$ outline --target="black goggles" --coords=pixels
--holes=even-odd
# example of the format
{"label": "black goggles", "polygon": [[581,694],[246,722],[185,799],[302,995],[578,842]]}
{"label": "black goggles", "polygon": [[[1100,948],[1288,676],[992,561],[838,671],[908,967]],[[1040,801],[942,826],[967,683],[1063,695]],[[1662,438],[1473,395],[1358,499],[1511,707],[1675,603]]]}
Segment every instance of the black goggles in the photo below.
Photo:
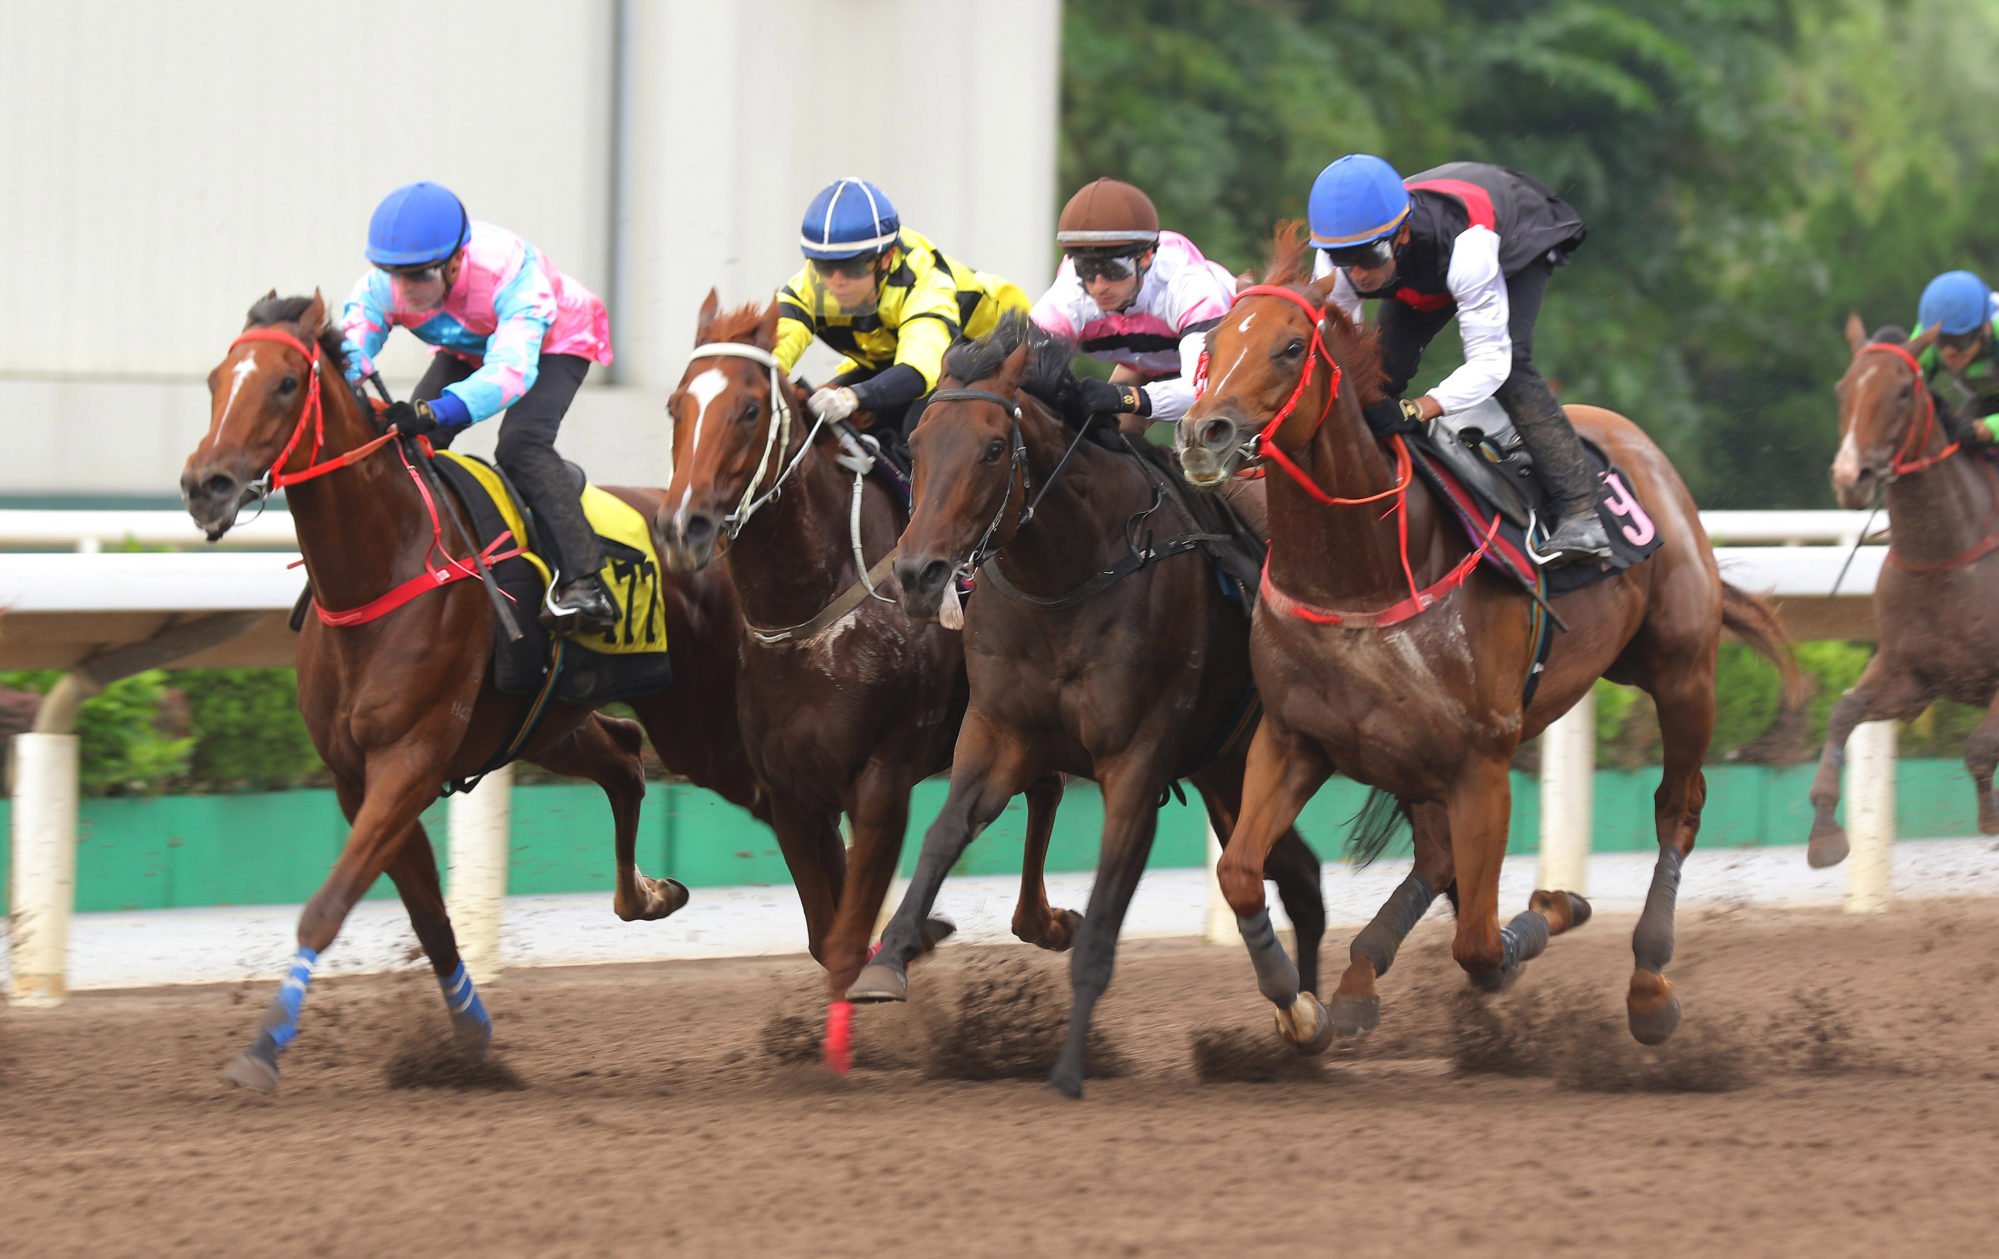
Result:
{"label": "black goggles", "polygon": [[1343,270],[1355,268],[1374,269],[1388,264],[1394,257],[1393,238],[1389,237],[1357,246],[1322,249],[1332,267]]}
{"label": "black goggles", "polygon": [[1079,279],[1086,282],[1093,280],[1123,280],[1134,274],[1137,268],[1138,256],[1133,254],[1083,253],[1078,251],[1069,255]]}
{"label": "black goggles", "polygon": [[1961,351],[1975,348],[1980,342],[1984,333],[1984,328],[1980,327],[1961,334],[1938,334],[1937,343],[1940,348]]}
{"label": "black goggles", "polygon": [[382,268],[392,277],[406,283],[426,283],[441,280],[444,263],[439,262],[420,266],[401,266]]}
{"label": "black goggles", "polygon": [[836,276],[851,280],[864,278],[873,273],[877,254],[852,258],[832,260],[812,259],[811,266],[820,276]]}

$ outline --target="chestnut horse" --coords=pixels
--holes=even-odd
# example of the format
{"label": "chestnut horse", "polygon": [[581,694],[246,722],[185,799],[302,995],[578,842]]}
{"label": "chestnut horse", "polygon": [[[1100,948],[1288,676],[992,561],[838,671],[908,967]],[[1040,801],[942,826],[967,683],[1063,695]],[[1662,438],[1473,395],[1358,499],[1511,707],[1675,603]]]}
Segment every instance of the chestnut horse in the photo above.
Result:
{"label": "chestnut horse", "polygon": [[[1119,929],[1151,849],[1161,798],[1175,779],[1192,777],[1218,835],[1229,835],[1239,808],[1243,766],[1256,710],[1249,665],[1247,617],[1224,594],[1204,544],[1233,544],[1191,513],[1176,478],[1109,425],[1096,434],[1070,428],[1047,406],[1064,390],[1074,400],[1066,347],[1010,315],[993,336],[948,351],[944,379],[914,431],[915,507],[894,569],[912,619],[933,620],[956,574],[978,569],[980,590],[964,615],[970,706],[956,743],[948,798],[926,836],[914,879],[874,958],[849,993],[853,1000],[903,1000],[923,922],[952,864],[1013,796],[1041,776],[1061,771],[1101,783],[1104,818],[1097,876],[1070,962],[1074,998],[1067,1039],[1049,1084],[1070,1097],[1081,1096],[1090,1013],[1111,978]],[[1286,831],[1272,855],[1272,872],[1296,929],[1303,988],[1313,989],[1324,914],[1318,859],[1294,832]]]}
{"label": "chestnut horse", "polygon": [[1841,506],[1857,510],[1884,499],[1891,526],[1890,548],[1873,595],[1879,646],[1857,682],[1830,710],[1827,737],[1810,796],[1815,811],[1807,857],[1813,866],[1835,865],[1848,854],[1846,831],[1835,819],[1847,738],[1861,721],[1912,719],[1940,698],[1984,709],[1986,714],[1968,740],[1965,762],[1973,783],[1980,832],[1999,835],[1999,797],[1992,789],[1995,764],[1999,764],[1999,621],[1988,614],[1999,598],[1999,473],[1990,452],[1962,449],[1940,418],[1917,357],[1925,346],[1892,329],[1870,339],[1856,314],[1846,326],[1853,357],[1837,388],[1841,442],[1829,476]]}
{"label": "chestnut horse", "polygon": [[[699,571],[727,547],[728,569],[740,606],[739,724],[804,911],[811,954],[826,969],[829,994],[825,1060],[838,1072],[846,1069],[849,1007],[843,996],[860,971],[904,841],[912,787],[948,766],[968,698],[962,637],[953,631],[912,623],[897,605],[889,569],[905,510],[885,486],[840,464],[839,428],[813,424],[801,390],[775,363],[776,303],[721,314],[712,290],[698,315],[696,347],[667,408],[672,421],[673,476],[653,524],[664,560],[677,572]],[[1051,948],[1067,946],[1068,916],[1048,906],[1040,872],[1062,785],[1051,775],[1030,787],[1027,856],[1015,933]],[[942,919],[925,923],[926,947],[951,931]],[[837,824],[844,813],[853,833],[851,865]]]}
{"label": "chestnut horse", "polygon": [[[308,616],[300,638],[297,667],[301,711],[351,828],[344,852],[301,916],[294,965],[251,1042],[225,1072],[233,1083],[271,1093],[278,1086],[278,1056],[295,1036],[306,983],[354,904],[385,871],[392,878],[445,993],[461,1050],[483,1058],[490,1041],[490,1021],[461,963],[421,814],[449,780],[477,773],[502,749],[531,700],[499,694],[490,683],[493,612],[477,580],[439,586],[371,621],[335,628]],[[434,534],[435,515],[404,442],[379,437],[369,408],[343,383],[341,340],[319,296],[280,298],[274,292],[250,311],[248,326],[209,377],[212,416],[207,434],[186,462],[180,484],[190,514],[212,541],[229,531],[242,507],[275,486],[287,489],[313,602],[321,609],[355,609],[426,573],[436,552],[444,569],[463,549],[449,530]],[[612,804],[617,865],[614,909],[624,920],[665,918],[687,902],[684,886],[638,873],[633,852],[642,797],[641,726],[667,767],[762,817],[764,813],[735,728],[734,640],[710,628],[733,621],[732,591],[718,574],[666,586],[673,684],[666,692],[629,701],[639,722],[611,718],[574,705],[550,704],[520,758],[600,784]],[[610,490],[648,516],[658,507],[659,491]]]}
{"label": "chestnut horse", "polygon": [[1793,703],[1802,681],[1769,607],[1723,582],[1688,492],[1660,450],[1626,418],[1594,407],[1568,407],[1571,422],[1610,455],[1667,540],[1647,561],[1559,599],[1569,629],[1555,639],[1530,705],[1522,702],[1533,661],[1530,596],[1475,562],[1463,525],[1411,471],[1399,438],[1379,443],[1364,422],[1361,405],[1382,396],[1377,343],[1325,301],[1334,281],[1304,282],[1306,251],[1296,224],[1283,224],[1267,283],[1244,291],[1210,337],[1207,386],[1177,430],[1184,470],[1196,485],[1214,486],[1233,472],[1251,433],[1276,469],[1267,478],[1272,543],[1251,644],[1255,675],[1267,709],[1249,754],[1243,813],[1218,869],[1222,888],[1249,940],[1261,990],[1282,1009],[1298,999],[1295,973],[1268,931],[1262,884],[1265,853],[1334,769],[1399,799],[1415,826],[1415,869],[1355,941],[1330,1012],[1338,1034],[1362,1033],[1379,1021],[1376,980],[1439,890],[1458,885],[1454,956],[1478,987],[1500,989],[1556,935],[1588,918],[1588,904],[1570,892],[1536,891],[1529,908],[1501,927],[1496,897],[1510,809],[1509,766],[1520,742],[1537,734],[1603,677],[1645,689],[1657,702],[1666,765],[1654,802],[1660,854],[1634,940],[1635,968],[1626,1000],[1632,1034],[1647,1045],[1664,1041],[1678,1024],[1679,1003],[1662,971],[1672,955],[1674,898],[1706,797],[1702,763],[1712,734],[1716,648],[1725,623],[1782,667]]}

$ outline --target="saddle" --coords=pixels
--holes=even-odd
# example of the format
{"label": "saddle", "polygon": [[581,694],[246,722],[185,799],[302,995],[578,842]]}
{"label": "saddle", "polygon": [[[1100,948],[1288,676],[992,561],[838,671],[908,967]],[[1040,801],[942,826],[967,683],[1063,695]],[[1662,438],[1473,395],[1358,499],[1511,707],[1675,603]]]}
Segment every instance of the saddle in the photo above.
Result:
{"label": "saddle", "polygon": [[1654,522],[1628,486],[1629,482],[1598,445],[1584,437],[1582,443],[1597,472],[1596,510],[1613,547],[1612,559],[1598,564],[1577,564],[1543,570],[1536,548],[1552,525],[1546,491],[1519,431],[1498,401],[1490,399],[1461,413],[1440,417],[1405,435],[1415,468],[1454,509],[1475,546],[1493,537],[1483,563],[1534,592],[1556,596],[1597,583],[1648,558],[1664,542]]}

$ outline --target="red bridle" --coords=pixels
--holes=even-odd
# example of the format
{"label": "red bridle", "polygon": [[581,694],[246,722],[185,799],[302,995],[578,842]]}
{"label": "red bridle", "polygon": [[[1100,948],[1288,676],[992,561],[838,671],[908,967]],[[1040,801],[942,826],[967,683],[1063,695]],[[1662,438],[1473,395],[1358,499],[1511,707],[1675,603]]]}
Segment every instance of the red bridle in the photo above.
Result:
{"label": "red bridle", "polygon": [[1897,476],[1926,469],[1958,453],[1961,443],[1952,440],[1940,451],[1926,457],[1918,458],[1913,457],[1928,445],[1937,428],[1936,400],[1925,385],[1925,374],[1919,359],[1903,345],[1886,342],[1870,342],[1859,349],[1858,354],[1885,353],[1900,359],[1911,369],[1922,404],[1922,419],[1920,424],[1912,425],[1907,436],[1891,461],[1890,470]]}
{"label": "red bridle", "polygon": [[[291,334],[273,326],[246,329],[230,344],[232,350],[246,342],[267,341],[282,345],[301,355],[308,363],[307,393],[298,421],[290,438],[266,475],[269,489],[273,491],[317,477],[350,465],[391,441],[396,435],[393,430],[323,463],[316,462],[324,443],[324,408],[321,393],[321,352],[316,342],[309,347]],[[303,437],[309,422],[313,428],[313,444],[307,467],[294,475],[282,471]]]}

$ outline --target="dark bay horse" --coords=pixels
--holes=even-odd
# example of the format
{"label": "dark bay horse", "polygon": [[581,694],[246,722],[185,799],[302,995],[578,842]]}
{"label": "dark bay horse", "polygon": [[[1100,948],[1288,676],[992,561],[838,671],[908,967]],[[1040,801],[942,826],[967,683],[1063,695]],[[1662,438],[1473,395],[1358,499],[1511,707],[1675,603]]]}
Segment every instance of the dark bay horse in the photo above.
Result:
{"label": "dark bay horse", "polygon": [[1827,738],[1810,796],[1815,811],[1807,856],[1814,867],[1838,864],[1849,852],[1846,831],[1836,820],[1846,743],[1856,724],[1872,720],[1912,720],[1939,698],[1986,710],[1968,741],[1965,758],[1976,796],[1980,832],[1999,835],[1999,797],[1992,789],[1995,764],[1999,764],[1999,619],[1990,614],[1999,603],[1999,468],[1988,451],[1963,449],[1941,419],[1916,356],[1925,346],[1908,344],[1898,329],[1870,338],[1857,315],[1849,319],[1846,333],[1854,355],[1837,387],[1841,442],[1829,476],[1841,506],[1859,510],[1884,499],[1891,527],[1890,547],[1873,595],[1879,646],[1858,680],[1830,711]]}
{"label": "dark bay horse", "polygon": [[[898,606],[889,570],[905,511],[879,480],[842,467],[836,428],[814,425],[801,392],[774,360],[777,304],[720,314],[712,290],[699,313],[695,351],[669,403],[674,468],[654,525],[664,559],[679,572],[699,570],[727,547],[729,573],[740,604],[739,720],[752,767],[769,801],[772,824],[801,899],[811,954],[826,970],[831,1001],[825,1049],[829,1066],[846,1069],[847,989],[861,970],[902,847],[914,784],[948,766],[968,697],[961,635],[910,621]],[[1029,789],[1028,855],[1015,931],[1035,942],[1061,948],[1068,939],[1068,916],[1047,906],[1040,868],[1062,787],[1051,775]],[[837,824],[844,813],[854,837],[850,859]],[[925,925],[929,944],[950,930],[940,919]]]}
{"label": "dark bay horse", "polygon": [[[419,817],[448,780],[476,773],[502,748],[530,700],[498,694],[489,683],[493,612],[477,580],[440,586],[369,622],[334,628],[309,615],[301,633],[297,665],[301,711],[352,828],[340,860],[300,917],[297,959],[249,1047],[229,1065],[230,1081],[269,1093],[278,1087],[278,1055],[297,1034],[299,1007],[314,966],[357,901],[385,871],[394,881],[448,1000],[460,1046],[471,1056],[485,1055],[491,1024],[460,959],[442,897],[433,852]],[[251,309],[247,328],[209,377],[212,416],[207,434],[186,462],[180,482],[189,513],[212,540],[229,530],[242,506],[273,486],[286,487],[313,600],[322,609],[355,609],[424,574],[435,553],[441,569],[462,552],[450,530],[433,533],[434,516],[399,443],[381,439],[365,406],[342,380],[341,340],[319,296],[279,298],[273,293]],[[639,873],[633,852],[644,785],[639,748],[648,734],[667,767],[762,817],[764,811],[735,730],[734,639],[709,627],[734,623],[733,592],[718,574],[668,584],[667,613],[674,684],[665,692],[631,702],[638,723],[552,703],[521,757],[558,773],[591,779],[606,791],[614,817],[617,875],[614,909],[624,919],[662,919],[686,903],[685,887]],[[610,490],[649,517],[659,504],[658,490]]]}
{"label": "dark bay horse", "polygon": [[1530,667],[1531,603],[1525,592],[1473,564],[1464,528],[1409,469],[1406,452],[1373,438],[1361,407],[1382,395],[1376,342],[1325,302],[1333,280],[1305,283],[1306,249],[1295,224],[1280,225],[1268,282],[1244,292],[1210,336],[1208,386],[1178,427],[1182,461],[1190,481],[1211,487],[1236,470],[1246,438],[1262,430],[1272,545],[1251,643],[1255,675],[1267,708],[1249,755],[1243,814],[1218,869],[1222,887],[1250,943],[1262,992],[1282,1008],[1299,997],[1290,962],[1269,937],[1262,885],[1264,855],[1334,768],[1400,800],[1415,828],[1416,868],[1355,942],[1331,1012],[1340,1034],[1360,1033],[1378,1022],[1377,978],[1439,890],[1456,880],[1458,917],[1453,956],[1478,986],[1496,991],[1557,934],[1587,919],[1588,905],[1570,892],[1544,891],[1502,928],[1496,895],[1510,808],[1509,766],[1517,747],[1568,709],[1600,676],[1645,689],[1657,702],[1666,764],[1654,804],[1660,855],[1633,942],[1636,965],[1626,1002],[1633,1036],[1656,1045],[1676,1028],[1680,1005],[1662,971],[1672,955],[1674,903],[1683,861],[1695,842],[1706,792],[1702,764],[1712,733],[1716,647],[1725,624],[1782,667],[1793,703],[1802,681],[1769,607],[1722,581],[1689,493],[1660,450],[1626,418],[1594,407],[1568,407],[1572,423],[1609,453],[1668,541],[1645,563],[1561,598],[1557,609],[1571,629],[1557,636],[1530,706],[1522,707]]}
{"label": "dark bay horse", "polygon": [[[1016,793],[1058,771],[1093,778],[1103,787],[1104,819],[1097,877],[1070,963],[1074,998],[1068,1036],[1050,1084],[1071,1097],[1081,1096],[1090,1013],[1110,981],[1119,929],[1151,849],[1161,797],[1177,778],[1193,778],[1218,835],[1229,835],[1239,809],[1248,730],[1256,720],[1245,615],[1221,592],[1215,562],[1189,539],[1203,531],[1171,475],[1107,424],[1100,445],[1062,423],[1046,401],[1068,386],[1067,349],[1010,316],[991,338],[954,347],[945,358],[946,375],[912,436],[916,503],[895,564],[904,608],[913,619],[933,620],[957,573],[979,567],[979,590],[966,611],[964,641],[972,697],[953,756],[949,797],[927,834],[913,881],[874,958],[849,993],[854,1000],[902,1000],[907,990],[905,967],[920,947],[920,929],[952,864]],[[1314,989],[1324,916],[1317,857],[1288,829],[1271,855],[1271,870],[1297,931],[1302,987]],[[1304,1037],[1331,1035],[1323,1015]]]}

